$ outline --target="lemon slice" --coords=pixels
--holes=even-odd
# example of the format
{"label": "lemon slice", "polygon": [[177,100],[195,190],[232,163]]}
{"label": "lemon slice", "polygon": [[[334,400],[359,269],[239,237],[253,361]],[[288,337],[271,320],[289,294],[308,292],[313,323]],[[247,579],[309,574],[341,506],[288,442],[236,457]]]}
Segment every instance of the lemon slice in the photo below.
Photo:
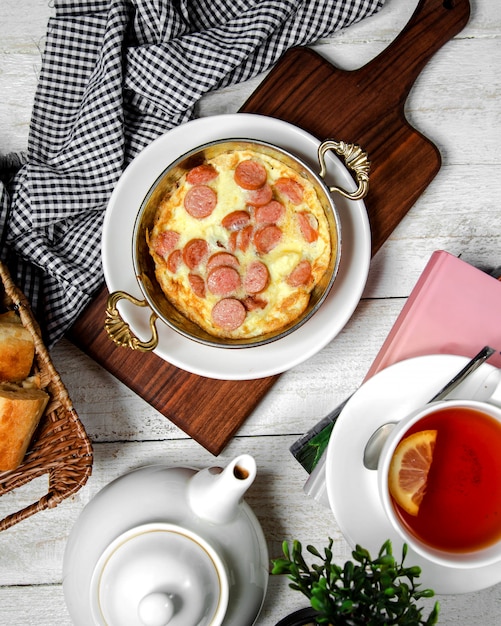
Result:
{"label": "lemon slice", "polygon": [[394,452],[390,464],[388,481],[390,494],[401,508],[412,516],[417,516],[425,493],[429,471],[431,466],[437,435],[437,430],[423,430],[415,433],[403,439],[398,445]]}

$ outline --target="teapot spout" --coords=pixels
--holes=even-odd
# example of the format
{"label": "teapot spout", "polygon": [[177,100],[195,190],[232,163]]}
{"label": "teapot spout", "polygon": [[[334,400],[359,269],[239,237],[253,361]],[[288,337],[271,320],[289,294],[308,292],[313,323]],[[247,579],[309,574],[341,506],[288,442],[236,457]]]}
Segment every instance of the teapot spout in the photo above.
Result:
{"label": "teapot spout", "polygon": [[189,481],[187,495],[189,504],[194,513],[203,519],[216,524],[225,524],[235,518],[239,510],[239,505],[245,493],[254,481],[257,469],[255,460],[252,456],[245,454],[237,457],[225,468],[215,467],[204,469],[195,474]]}

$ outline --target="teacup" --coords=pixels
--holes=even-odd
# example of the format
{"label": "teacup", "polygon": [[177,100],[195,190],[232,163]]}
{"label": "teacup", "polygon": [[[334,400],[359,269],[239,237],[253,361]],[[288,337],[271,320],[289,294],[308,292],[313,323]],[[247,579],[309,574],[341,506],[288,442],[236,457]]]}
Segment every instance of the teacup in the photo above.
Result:
{"label": "teacup", "polygon": [[[482,567],[501,560],[501,407],[487,402],[460,400],[446,400],[428,404],[401,420],[392,431],[382,450],[377,470],[379,494],[386,515],[397,533],[414,551],[430,561],[443,566],[466,568]],[[424,477],[424,495],[406,501],[402,496],[414,489],[405,488],[404,480],[408,480],[416,486],[419,476]],[[428,472],[419,473],[418,466],[427,466],[426,457],[432,454]],[[415,450],[418,443],[417,456],[401,456],[405,449]],[[398,458],[405,458],[403,465],[396,462]],[[404,444],[398,449],[399,443],[405,440]]]}

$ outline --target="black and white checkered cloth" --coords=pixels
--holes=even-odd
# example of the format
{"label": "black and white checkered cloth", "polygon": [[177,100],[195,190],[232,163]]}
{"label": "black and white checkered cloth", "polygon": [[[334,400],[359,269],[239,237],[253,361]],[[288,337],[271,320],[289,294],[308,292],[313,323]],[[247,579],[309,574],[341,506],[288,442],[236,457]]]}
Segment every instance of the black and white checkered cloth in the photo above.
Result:
{"label": "black and white checkered cloth", "polygon": [[0,227],[2,235],[2,259],[7,261],[16,282],[25,291],[44,330],[47,344],[52,346],[70,326],[103,281],[100,252],[102,222],[109,196],[126,165],[158,136],[194,117],[194,105],[209,91],[249,79],[269,68],[289,47],[311,43],[380,10],[385,0],[55,0],[55,16],[49,21],[42,67],[34,102],[26,161],[9,183],[0,183]]}

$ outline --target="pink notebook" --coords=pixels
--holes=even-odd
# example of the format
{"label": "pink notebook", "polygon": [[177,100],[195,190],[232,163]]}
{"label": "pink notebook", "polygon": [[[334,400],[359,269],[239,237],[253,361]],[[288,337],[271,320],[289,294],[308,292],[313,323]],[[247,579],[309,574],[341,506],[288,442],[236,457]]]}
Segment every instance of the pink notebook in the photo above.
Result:
{"label": "pink notebook", "polygon": [[491,365],[501,368],[501,281],[476,268],[445,251],[435,251],[428,262],[367,374],[365,380],[389,365],[405,359],[428,354],[450,354],[473,357],[487,344],[499,351],[488,360]]}

